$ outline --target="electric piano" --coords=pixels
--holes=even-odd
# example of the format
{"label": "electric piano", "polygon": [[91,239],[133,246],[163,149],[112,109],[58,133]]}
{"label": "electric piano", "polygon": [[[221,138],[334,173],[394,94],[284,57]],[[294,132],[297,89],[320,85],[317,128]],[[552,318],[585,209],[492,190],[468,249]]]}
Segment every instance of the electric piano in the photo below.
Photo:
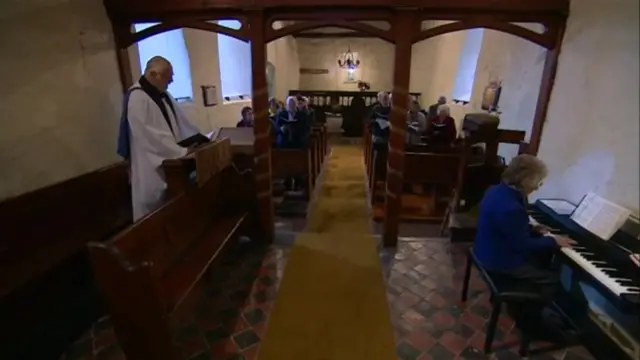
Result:
{"label": "electric piano", "polygon": [[[580,324],[589,337],[582,342],[597,358],[610,359],[623,359],[627,357],[636,360],[640,358],[640,269],[632,259],[630,255],[640,253],[640,223],[629,221],[607,241],[593,234],[571,219],[571,214],[567,211],[558,211],[548,204],[564,200],[539,200],[529,207],[530,220],[550,228],[552,234],[567,235],[578,243],[573,248],[563,248],[555,258],[569,274],[572,289],[566,289],[567,285],[563,283],[567,292],[559,305],[575,323]],[[594,307],[598,309],[608,318],[609,324],[615,323],[617,336],[623,339],[611,339],[611,333],[604,330],[602,324],[596,324],[593,319]],[[602,330],[608,334],[609,339],[602,339]]]}

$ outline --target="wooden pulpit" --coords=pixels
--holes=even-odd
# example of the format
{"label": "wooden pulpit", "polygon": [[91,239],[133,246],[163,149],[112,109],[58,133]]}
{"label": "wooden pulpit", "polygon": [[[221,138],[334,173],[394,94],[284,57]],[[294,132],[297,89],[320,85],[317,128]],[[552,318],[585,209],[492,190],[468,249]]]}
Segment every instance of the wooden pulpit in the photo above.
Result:
{"label": "wooden pulpit", "polygon": [[217,140],[226,139],[230,140],[231,152],[234,154],[242,154],[253,155],[254,151],[254,141],[255,137],[253,128],[248,128],[224,127],[219,129],[213,138]]}
{"label": "wooden pulpit", "polygon": [[231,165],[232,159],[231,145],[229,139],[223,139],[211,142],[180,158],[164,160],[162,166],[165,173],[165,179],[167,183],[167,193],[170,199],[187,191],[191,188],[199,187],[216,174]]}

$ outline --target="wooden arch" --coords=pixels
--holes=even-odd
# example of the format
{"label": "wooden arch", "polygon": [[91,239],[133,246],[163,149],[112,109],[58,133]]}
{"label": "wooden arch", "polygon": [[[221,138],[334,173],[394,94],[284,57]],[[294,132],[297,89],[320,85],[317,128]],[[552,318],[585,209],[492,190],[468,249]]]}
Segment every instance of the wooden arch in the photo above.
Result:
{"label": "wooden arch", "polygon": [[441,25],[428,29],[422,31],[413,38],[413,43],[418,42],[449,33],[478,28],[484,28],[498,31],[518,37],[529,41],[547,49],[552,49],[555,45],[554,31],[551,31],[551,28],[545,26],[544,32],[541,34],[518,25],[507,22],[499,22],[488,20],[480,21],[460,21]]}
{"label": "wooden arch", "polygon": [[233,29],[228,27],[205,21],[193,21],[187,20],[163,22],[138,32],[132,33],[128,39],[123,39],[123,41],[120,45],[126,47],[150,37],[169,31],[182,28],[188,28],[223,34],[245,42],[249,41],[246,29],[242,21],[238,19],[233,19],[240,22],[242,28],[238,29]]}
{"label": "wooden arch", "polygon": [[353,30],[357,32],[368,34],[376,37],[391,43],[395,43],[394,37],[391,31],[378,28],[369,24],[352,21],[338,20],[333,20],[331,21],[305,21],[286,26],[277,30],[267,30],[266,41],[269,42],[285,36],[299,33],[303,31],[316,29],[326,27],[334,27]]}
{"label": "wooden arch", "polygon": [[[161,32],[180,27],[186,27],[217,32],[250,42],[253,80],[252,103],[255,115],[254,168],[261,221],[261,232],[268,238],[273,238],[274,234],[271,174],[270,141],[268,126],[268,101],[266,71],[266,43],[296,32],[327,26],[345,28],[373,35],[395,45],[393,102],[396,109],[400,109],[407,104],[411,64],[411,47],[415,42],[450,32],[480,27],[501,31],[526,39],[544,47],[547,51],[528,149],[529,153],[536,154],[538,149],[555,76],[565,24],[569,11],[569,0],[493,0],[489,1],[471,0],[361,0],[235,0],[213,1],[191,0],[103,0],[112,24],[118,51],[119,68],[123,86],[128,87],[132,82],[127,47],[134,42]],[[397,243],[404,162],[404,112],[394,111],[391,117],[391,129],[383,239],[385,245],[392,246]],[[241,18],[242,27],[238,30],[225,28],[206,20]],[[158,22],[162,24],[137,34],[131,34],[131,25],[136,22]],[[420,26],[423,20],[451,20],[456,22],[421,31]],[[547,30],[541,35],[513,23],[542,23]],[[391,26],[390,30],[383,30],[359,21],[387,21]],[[276,20],[301,21],[277,30],[270,25]]]}

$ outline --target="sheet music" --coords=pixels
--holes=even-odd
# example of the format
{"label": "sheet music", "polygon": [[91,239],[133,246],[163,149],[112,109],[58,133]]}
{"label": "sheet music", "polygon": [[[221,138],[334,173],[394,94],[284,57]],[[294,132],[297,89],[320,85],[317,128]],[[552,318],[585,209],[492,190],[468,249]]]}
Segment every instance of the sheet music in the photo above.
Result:
{"label": "sheet music", "polygon": [[377,119],[376,120],[377,124],[381,127],[380,128],[384,130],[385,129],[389,127],[389,121],[384,119],[379,118]]}
{"label": "sheet music", "polygon": [[576,208],[574,204],[569,203],[568,201],[557,199],[547,199],[545,200],[540,200],[540,202],[552,209],[555,212],[560,215],[569,215],[573,213]]}
{"label": "sheet music", "polygon": [[614,233],[618,231],[625,221],[629,218],[631,211],[622,207],[599,196],[594,193],[588,193],[571,216],[571,219],[590,232],[604,240],[609,240]]}
{"label": "sheet music", "polygon": [[535,226],[539,225],[539,224],[533,217],[529,216],[529,224],[533,226]]}

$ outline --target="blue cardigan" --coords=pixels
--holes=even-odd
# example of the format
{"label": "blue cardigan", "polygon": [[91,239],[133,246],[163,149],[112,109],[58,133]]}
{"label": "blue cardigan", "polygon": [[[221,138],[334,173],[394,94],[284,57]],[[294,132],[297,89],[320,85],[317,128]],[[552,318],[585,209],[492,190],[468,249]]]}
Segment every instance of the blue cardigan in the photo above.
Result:
{"label": "blue cardigan", "polygon": [[477,230],[474,247],[474,251],[478,259],[487,270],[502,271],[507,271],[515,269],[525,264],[529,257],[539,250],[552,249],[557,246],[554,238],[534,233],[529,223],[526,198],[517,190],[503,183],[488,188],[481,202]]}
{"label": "blue cardigan", "polygon": [[293,119],[289,120],[289,113],[286,109],[282,109],[276,114],[277,140],[277,146],[285,148],[302,148],[308,146],[309,135],[311,131],[311,125],[309,122],[308,113],[305,111],[298,111],[293,115]]}

